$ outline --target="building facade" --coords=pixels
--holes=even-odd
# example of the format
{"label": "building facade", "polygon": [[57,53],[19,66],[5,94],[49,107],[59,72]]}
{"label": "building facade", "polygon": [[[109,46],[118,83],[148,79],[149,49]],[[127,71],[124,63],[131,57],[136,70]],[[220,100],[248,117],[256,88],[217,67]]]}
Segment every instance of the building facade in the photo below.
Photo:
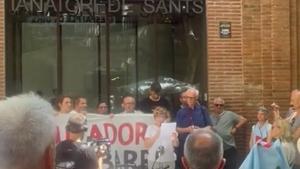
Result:
{"label": "building facade", "polygon": [[[203,100],[207,101],[209,105],[214,97],[220,96],[225,99],[227,108],[244,116],[252,122],[256,120],[256,108],[261,105],[267,106],[274,102],[278,103],[284,112],[289,107],[289,94],[292,89],[300,88],[300,2],[296,0],[207,0],[195,5],[203,7],[203,12],[188,14],[164,15],[154,14],[150,16],[124,17],[124,12],[135,12],[141,9],[135,4],[128,8],[109,16],[104,13],[100,13],[99,20],[95,22],[83,17],[79,18],[73,18],[62,14],[59,21],[52,18],[52,13],[31,15],[14,13],[13,8],[19,5],[25,10],[26,0],[17,1],[13,4],[6,0],[0,2],[0,58],[0,95],[3,97],[31,90],[36,91],[41,90],[48,98],[58,94],[67,94],[74,93],[87,96],[93,105],[100,99],[108,100],[115,99],[115,103],[124,94],[124,90],[128,90],[138,97],[143,97],[138,88],[142,80],[170,77],[179,81],[195,85],[200,90]],[[238,145],[242,153],[247,152],[250,124],[237,134]]]}

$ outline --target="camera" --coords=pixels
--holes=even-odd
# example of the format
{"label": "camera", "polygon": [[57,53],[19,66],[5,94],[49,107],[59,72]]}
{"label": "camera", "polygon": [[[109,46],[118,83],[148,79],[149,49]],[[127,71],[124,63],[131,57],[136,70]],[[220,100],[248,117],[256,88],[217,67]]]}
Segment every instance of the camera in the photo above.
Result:
{"label": "camera", "polygon": [[98,157],[98,158],[102,158],[105,159],[110,157],[110,151],[111,143],[109,139],[108,138],[98,139],[93,138],[89,137],[88,136],[86,143],[83,143],[87,146],[92,148],[96,153]]}

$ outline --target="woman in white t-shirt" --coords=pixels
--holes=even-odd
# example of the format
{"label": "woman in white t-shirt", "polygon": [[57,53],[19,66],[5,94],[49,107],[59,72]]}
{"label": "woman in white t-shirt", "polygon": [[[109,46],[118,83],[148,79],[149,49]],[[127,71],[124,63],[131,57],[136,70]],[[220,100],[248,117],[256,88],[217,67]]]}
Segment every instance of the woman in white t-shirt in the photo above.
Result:
{"label": "woman in white t-shirt", "polygon": [[145,135],[145,140],[144,145],[147,150],[148,148],[148,168],[151,169],[158,169],[163,168],[174,169],[175,167],[176,154],[174,152],[174,147],[178,146],[177,132],[171,133],[170,134],[170,138],[168,141],[167,139],[163,140],[159,140],[160,134],[160,127],[162,123],[167,121],[170,117],[170,114],[165,108],[161,107],[156,107],[153,111],[154,120],[154,124],[148,126]]}

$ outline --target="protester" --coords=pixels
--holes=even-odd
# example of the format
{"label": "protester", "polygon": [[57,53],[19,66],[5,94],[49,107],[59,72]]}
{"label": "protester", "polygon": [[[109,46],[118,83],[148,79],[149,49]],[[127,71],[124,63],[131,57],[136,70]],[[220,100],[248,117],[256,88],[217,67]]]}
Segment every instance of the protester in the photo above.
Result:
{"label": "protester", "polygon": [[108,106],[105,101],[100,101],[97,105],[97,110],[96,110],[98,114],[109,114],[108,110]]}
{"label": "protester", "polygon": [[249,148],[251,149],[253,145],[257,143],[258,142],[262,141],[266,141],[266,140],[268,136],[268,132],[271,130],[272,126],[268,121],[268,117],[269,111],[264,107],[259,107],[257,111],[257,120],[258,120],[256,124],[252,126],[251,137],[250,136]]}
{"label": "protester", "polygon": [[75,98],[74,99],[74,109],[69,113],[73,114],[80,113],[78,114],[83,114],[85,116],[87,115],[87,111],[86,110],[87,106],[87,102],[86,98],[82,97],[83,96],[79,96]]}
{"label": "protester", "polygon": [[289,123],[285,120],[281,119],[277,119],[272,125],[272,129],[269,133],[268,138],[266,142],[262,141],[254,145],[244,161],[240,167],[240,169],[250,169],[259,168],[263,169],[268,168],[274,168],[290,169],[294,162],[296,150],[294,145],[292,141],[292,136],[290,131],[290,127]]}
{"label": "protester", "polygon": [[31,93],[32,94],[25,94],[8,98],[5,100],[0,101],[0,127],[1,125],[0,134],[0,169],[54,169],[54,134],[55,130],[54,115],[54,111],[52,107],[49,103],[38,96]]}
{"label": "protester", "polygon": [[208,129],[198,129],[194,131],[187,137],[184,147],[184,156],[182,159],[184,165],[184,169],[223,169],[223,168],[225,161],[223,158],[223,146],[222,139],[215,133]]}
{"label": "protester", "polygon": [[292,121],[297,114],[297,112],[295,112],[295,108],[296,100],[297,93],[299,93],[300,91],[297,89],[296,89],[292,91],[290,95],[290,106],[287,112],[283,114],[279,111],[280,106],[276,103],[274,101],[271,105],[273,114],[275,120],[278,119],[285,119],[290,123],[292,123]]}
{"label": "protester", "polygon": [[297,94],[298,93],[300,92],[298,89],[296,89],[292,91],[290,95],[290,107],[287,113],[286,113],[284,118],[290,122],[291,122],[291,121],[296,114],[295,113],[295,105],[294,107],[295,103]]}
{"label": "protester", "polygon": [[180,164],[180,160],[183,155],[183,151],[184,143],[188,134],[192,132],[194,129],[206,127],[212,125],[209,115],[206,109],[202,106],[197,103],[197,102],[199,95],[199,91],[193,88],[189,88],[185,93],[186,101],[186,106],[178,111],[177,114],[176,118],[177,126],[177,131],[179,134],[179,146],[177,150],[177,163],[182,169],[183,167],[181,162]]}
{"label": "protester", "polygon": [[56,114],[62,114],[69,113],[72,109],[72,101],[71,97],[63,95],[61,96],[59,96],[56,100],[55,109],[56,109],[58,113]]}
{"label": "protester", "polygon": [[57,145],[56,150],[56,169],[98,169],[98,161],[96,153],[91,147],[88,147],[81,144],[81,140],[82,140],[84,136],[84,132],[88,129],[85,125],[85,119],[84,115],[80,114],[73,114],[70,118],[66,127],[67,135],[68,133],[68,138]]}
{"label": "protester", "polygon": [[62,95],[64,96],[59,96],[56,100],[55,109],[56,107],[57,113],[55,115],[56,120],[55,120],[57,124],[63,124],[65,126],[70,116],[70,113],[69,113],[72,109],[72,102],[71,97]]}
{"label": "protester", "polygon": [[[291,92],[290,103],[291,107],[289,108],[289,112],[287,117],[285,119],[290,125],[294,143],[296,144],[300,137],[300,91],[296,89]],[[282,119],[281,115],[280,117],[279,106],[275,103],[274,103],[271,105],[273,109],[273,113],[275,117],[275,119]],[[296,158],[295,163],[293,167],[293,169],[299,169],[300,167],[300,154],[298,151],[296,154]]]}
{"label": "protester", "polygon": [[123,109],[123,113],[122,111],[121,114],[128,113],[143,113],[140,111],[135,110],[136,102],[134,97],[130,96],[124,96],[122,99],[122,103],[121,105]]}
{"label": "protester", "polygon": [[235,169],[237,164],[237,151],[235,142],[234,135],[240,127],[241,128],[247,121],[247,119],[231,111],[224,110],[225,102],[222,98],[218,97],[216,98],[215,98],[213,102],[214,106],[214,110],[211,116],[212,121],[213,125],[213,130],[214,130],[220,135],[223,140],[224,150],[224,157],[226,160],[225,169]]}
{"label": "protester", "polygon": [[142,112],[147,113],[152,113],[152,110],[156,107],[158,106],[166,108],[168,111],[172,111],[170,109],[170,104],[165,98],[161,96],[161,86],[159,82],[156,81],[152,83],[149,90],[149,96],[141,101],[139,105],[139,108]]}
{"label": "protester", "polygon": [[[160,128],[162,123],[167,121],[171,118],[169,113],[165,108],[161,107],[156,107],[153,111],[154,123],[153,125],[149,125],[147,128],[145,135],[145,140],[144,145],[147,150],[148,148],[148,168],[150,169],[162,167],[163,168],[168,167],[169,169],[173,169],[175,168],[175,164],[176,156],[174,152],[174,147],[178,146],[178,141],[176,132],[170,134],[170,140],[172,141],[165,141],[159,140],[159,137],[161,132]],[[160,147],[162,152],[162,154],[160,157],[156,157],[156,154],[159,149]]]}

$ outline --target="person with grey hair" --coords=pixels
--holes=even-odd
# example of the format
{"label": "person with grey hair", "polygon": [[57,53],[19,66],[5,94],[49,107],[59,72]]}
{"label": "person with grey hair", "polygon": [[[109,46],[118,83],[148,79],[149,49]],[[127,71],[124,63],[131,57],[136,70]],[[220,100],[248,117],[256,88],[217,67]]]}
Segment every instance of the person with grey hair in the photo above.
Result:
{"label": "person with grey hair", "polygon": [[235,142],[234,136],[238,129],[240,129],[247,121],[247,119],[242,116],[235,113],[231,111],[225,110],[224,111],[225,101],[220,97],[218,97],[213,100],[214,107],[213,111],[211,115],[211,119],[213,124],[213,130],[217,132],[221,137],[223,139],[224,151],[224,158],[226,159],[226,163],[224,167],[226,169],[236,169],[237,167],[237,150]]}
{"label": "person with grey hair", "polygon": [[51,105],[47,101],[32,93],[6,98],[8,99],[0,101],[0,124],[1,128],[0,133],[0,169],[54,169],[54,136],[55,130],[54,115],[54,111]]}
{"label": "person with grey hair", "polygon": [[223,146],[222,139],[215,133],[209,129],[198,129],[194,131],[187,137],[187,138],[184,145],[184,157],[182,157],[182,162],[184,166],[184,169],[223,169],[223,168],[225,161],[223,158]]}
{"label": "person with grey hair", "polygon": [[257,143],[262,141],[266,141],[268,134],[272,127],[272,125],[268,122],[268,118],[269,112],[265,107],[259,107],[257,110],[257,120],[258,120],[256,124],[252,126],[251,137],[250,136],[249,148],[251,149],[253,145]]}
{"label": "person with grey hair", "polygon": [[183,151],[184,143],[188,134],[192,132],[194,129],[207,127],[212,125],[209,115],[205,107],[198,104],[197,99],[198,101],[199,91],[194,88],[190,88],[185,92],[186,102],[186,106],[179,110],[176,116],[176,129],[179,135],[178,137],[179,141],[179,146],[177,149],[177,165],[179,165],[181,169],[183,167],[181,162],[180,164],[180,160],[183,155]]}

